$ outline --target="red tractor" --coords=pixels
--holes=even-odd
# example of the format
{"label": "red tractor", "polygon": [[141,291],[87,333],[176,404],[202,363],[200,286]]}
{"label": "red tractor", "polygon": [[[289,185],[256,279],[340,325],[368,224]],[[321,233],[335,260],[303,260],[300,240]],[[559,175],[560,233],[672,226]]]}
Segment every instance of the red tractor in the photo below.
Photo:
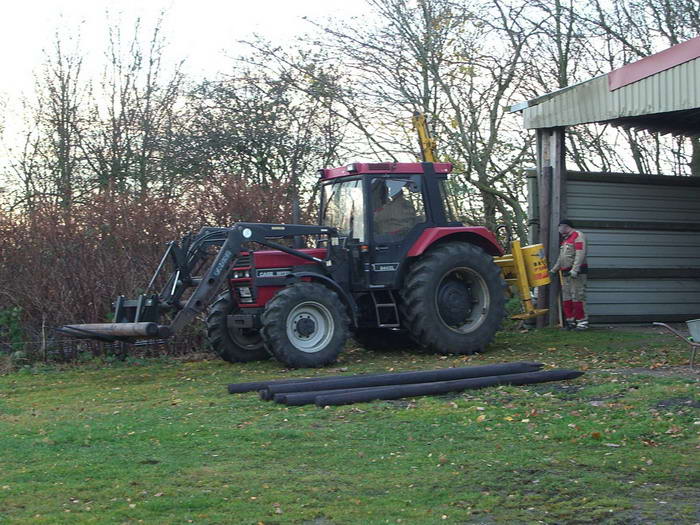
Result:
{"label": "red tractor", "polygon": [[[224,360],[242,363],[274,356],[289,367],[317,367],[335,362],[351,334],[362,344],[375,347],[414,344],[434,352],[464,355],[483,350],[492,340],[504,317],[505,283],[493,257],[504,254],[492,233],[484,227],[466,227],[454,219],[446,203],[444,184],[452,167],[450,163],[358,163],[339,168],[321,170],[320,226],[300,225],[237,223],[230,227],[207,227],[179,242],[171,242],[145,293],[135,300],[118,299],[115,303],[114,324],[68,325],[61,330],[81,337],[130,342],[138,339],[168,337],[207,310],[206,324],[209,343]],[[174,268],[160,293],[151,293],[161,271],[169,260]],[[294,248],[274,240],[303,238],[316,244],[313,248]]]}

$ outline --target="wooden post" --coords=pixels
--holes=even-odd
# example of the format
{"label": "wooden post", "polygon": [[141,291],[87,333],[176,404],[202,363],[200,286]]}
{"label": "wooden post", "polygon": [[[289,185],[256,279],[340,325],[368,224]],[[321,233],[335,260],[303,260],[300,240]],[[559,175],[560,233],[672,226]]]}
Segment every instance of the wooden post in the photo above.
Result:
{"label": "wooden post", "polygon": [[[544,245],[550,267],[556,261],[559,251],[558,225],[566,210],[565,195],[566,168],[565,163],[565,128],[537,129],[537,178],[539,193],[538,197],[539,207],[539,232],[538,241]],[[558,324],[557,305],[560,289],[560,283],[555,276],[550,286],[538,288],[538,297],[537,308],[550,308],[548,319],[538,319],[538,327],[543,327],[547,321],[550,326]]]}
{"label": "wooden post", "polygon": [[[553,128],[551,132],[550,150],[551,156],[551,200],[549,213],[550,235],[547,251],[551,266],[559,255],[559,241],[558,228],[560,220],[564,217],[565,209],[565,185],[566,179],[565,156],[565,128]],[[548,291],[549,316],[549,325],[554,326],[558,324],[558,315],[557,311],[560,293],[560,281],[554,277]]]}
{"label": "wooden post", "polygon": [[[545,246],[545,252],[549,258],[547,248],[549,245],[549,207],[550,199],[549,194],[551,177],[548,172],[550,171],[549,138],[549,130],[545,129],[537,129],[536,145],[537,149],[537,162],[538,212],[539,216],[538,235],[537,241]],[[548,307],[547,287],[539,287],[537,291],[537,309],[545,309]],[[541,316],[537,318],[536,324],[537,328],[541,328],[545,326],[546,322],[545,318]]]}

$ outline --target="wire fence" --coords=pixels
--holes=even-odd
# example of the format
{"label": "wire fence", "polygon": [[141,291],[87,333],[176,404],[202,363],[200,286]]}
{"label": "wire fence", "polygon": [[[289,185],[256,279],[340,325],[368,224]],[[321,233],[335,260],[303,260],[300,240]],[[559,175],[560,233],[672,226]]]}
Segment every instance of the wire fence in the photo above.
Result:
{"label": "wire fence", "polygon": [[77,338],[63,337],[41,340],[12,341],[0,340],[0,356],[5,355],[19,362],[73,362],[88,358],[107,357],[122,359],[129,357],[154,357],[173,356],[178,357],[205,352],[210,352],[209,346],[198,336],[179,339],[169,339],[141,340],[133,343],[115,342],[108,342]]}

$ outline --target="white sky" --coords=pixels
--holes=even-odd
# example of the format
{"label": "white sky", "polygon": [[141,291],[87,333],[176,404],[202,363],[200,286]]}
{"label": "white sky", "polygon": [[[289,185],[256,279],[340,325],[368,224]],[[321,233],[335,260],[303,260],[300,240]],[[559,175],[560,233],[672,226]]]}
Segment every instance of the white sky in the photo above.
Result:
{"label": "white sky", "polygon": [[150,29],[164,8],[167,12],[163,28],[169,43],[165,58],[187,60],[185,70],[195,76],[212,76],[231,67],[226,55],[235,55],[240,48],[236,42],[256,32],[274,41],[282,41],[308,30],[311,26],[301,18],[305,16],[318,20],[360,15],[368,9],[362,0],[3,0],[0,18],[0,95],[13,105],[20,93],[28,94],[33,85],[33,74],[43,63],[42,49],[51,47],[55,32],[59,28],[69,34],[80,32],[82,45],[94,67],[99,68],[102,63],[101,55],[107,44],[107,10],[112,20],[122,20],[125,39],[131,35],[135,19],[140,15],[143,20],[143,36],[148,36]]}

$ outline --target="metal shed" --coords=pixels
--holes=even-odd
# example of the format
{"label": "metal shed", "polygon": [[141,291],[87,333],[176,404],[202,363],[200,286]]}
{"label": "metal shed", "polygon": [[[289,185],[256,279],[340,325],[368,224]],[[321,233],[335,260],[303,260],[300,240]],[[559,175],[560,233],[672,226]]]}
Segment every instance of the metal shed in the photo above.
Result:
{"label": "metal shed", "polygon": [[[698,37],[599,77],[542,96],[512,107],[511,112],[523,112],[524,128],[537,130],[537,170],[529,175],[530,242],[543,242],[551,261],[558,255],[557,225],[562,217],[570,218],[589,238],[588,314],[592,322],[680,321],[700,317],[700,177],[677,177],[641,174],[585,173],[567,171],[565,163],[565,132],[567,126],[591,123],[604,123],[656,132],[690,136],[700,136],[700,41]],[[557,304],[558,282],[538,294],[538,308]],[[556,308],[552,308],[549,318],[550,325],[557,321]]]}

